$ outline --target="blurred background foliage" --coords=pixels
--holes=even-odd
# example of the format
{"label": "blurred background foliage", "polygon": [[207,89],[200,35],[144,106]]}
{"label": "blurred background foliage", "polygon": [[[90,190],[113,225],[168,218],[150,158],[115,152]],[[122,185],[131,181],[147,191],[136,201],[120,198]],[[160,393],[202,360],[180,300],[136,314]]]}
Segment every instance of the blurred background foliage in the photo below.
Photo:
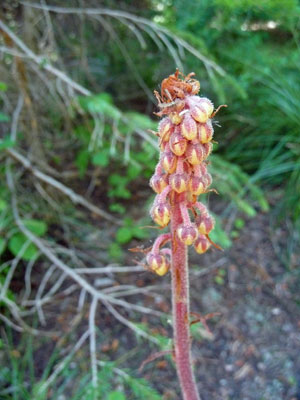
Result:
{"label": "blurred background foliage", "polygon": [[[129,241],[139,245],[152,235],[140,227],[151,223],[147,214],[152,195],[148,182],[157,161],[156,139],[148,130],[156,130],[158,120],[153,114],[156,110],[153,89],[157,89],[162,79],[173,73],[177,66],[186,73],[194,71],[201,84],[201,95],[209,97],[216,105],[227,104],[228,108],[221,110],[215,119],[215,143],[211,164],[212,175],[223,205],[213,239],[228,248],[244,224],[243,218],[254,217],[258,211],[269,212],[273,226],[281,222],[291,224],[291,241],[296,240],[300,214],[300,52],[299,47],[300,9],[299,0],[199,0],[86,1],[76,0],[43,2],[31,3],[4,0],[0,6],[0,19],[26,46],[25,50],[5,31],[0,32],[2,62],[0,68],[1,127],[0,160],[0,254],[1,260],[0,283],[6,285],[11,259],[16,256],[19,261],[34,264],[41,256],[39,249],[18,228],[10,204],[10,192],[6,177],[8,158],[17,160],[11,167],[17,185],[16,191],[23,224],[35,235],[60,246],[64,245],[82,251],[97,251],[100,237],[100,262],[122,261],[126,255]],[[101,236],[103,229],[67,198],[50,187],[41,185],[30,176],[32,170],[18,161],[13,151],[19,152],[39,170],[51,176],[111,215],[118,221],[117,228]],[[16,133],[12,135],[20,95],[24,103]],[[7,287],[5,306],[18,301],[15,292]],[[50,70],[50,65],[80,85],[79,89]],[[143,381],[132,382],[124,375],[122,379],[132,388],[135,384],[149,390]],[[2,380],[14,371],[1,371]],[[124,399],[117,392],[108,399]],[[108,375],[114,366],[108,364]],[[40,58],[33,58],[28,49]],[[68,7],[78,8],[74,13]]]}

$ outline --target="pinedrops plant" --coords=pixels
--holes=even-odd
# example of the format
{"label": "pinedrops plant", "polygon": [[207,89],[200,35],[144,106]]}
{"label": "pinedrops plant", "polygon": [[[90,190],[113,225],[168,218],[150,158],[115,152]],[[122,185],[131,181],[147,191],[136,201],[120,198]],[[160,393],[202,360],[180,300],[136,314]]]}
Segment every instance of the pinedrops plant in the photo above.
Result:
{"label": "pinedrops plant", "polygon": [[[208,99],[197,95],[200,89],[200,83],[192,78],[194,72],[181,79],[178,70],[163,81],[161,87],[161,94],[155,92],[160,110],[157,115],[163,118],[159,125],[158,132],[160,151],[160,158],[150,182],[151,187],[157,193],[150,214],[155,223],[164,228],[170,224],[170,232],[159,235],[146,257],[148,268],[157,274],[161,276],[171,270],[172,284],[173,319],[174,339],[174,357],[184,400],[200,400],[192,369],[190,331],[191,319],[189,303],[189,281],[187,247],[192,245],[198,254],[204,254],[213,243],[208,236],[214,226],[214,221],[205,205],[198,201],[198,196],[208,191],[213,179],[207,169],[207,159],[212,150],[212,142],[213,132],[212,119],[218,110],[214,111],[213,103]],[[165,246],[171,242],[170,248]]]}

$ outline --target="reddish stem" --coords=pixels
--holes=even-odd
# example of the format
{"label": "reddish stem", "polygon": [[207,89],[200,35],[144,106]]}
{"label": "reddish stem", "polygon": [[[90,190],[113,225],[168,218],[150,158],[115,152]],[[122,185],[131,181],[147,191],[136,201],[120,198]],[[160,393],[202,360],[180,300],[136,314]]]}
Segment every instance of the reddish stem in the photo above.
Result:
{"label": "reddish stem", "polygon": [[179,225],[183,222],[180,210],[180,203],[176,202],[172,208],[171,224],[172,246],[172,290],[173,312],[173,322],[174,336],[175,356],[177,371],[184,400],[200,400],[192,369],[190,332],[189,321],[189,284],[188,267],[187,246],[177,239],[176,231]]}

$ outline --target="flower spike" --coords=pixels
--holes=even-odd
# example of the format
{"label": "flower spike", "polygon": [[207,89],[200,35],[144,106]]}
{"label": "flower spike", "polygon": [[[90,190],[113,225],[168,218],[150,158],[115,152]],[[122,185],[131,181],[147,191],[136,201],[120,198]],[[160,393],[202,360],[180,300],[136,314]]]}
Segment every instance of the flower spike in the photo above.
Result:
{"label": "flower spike", "polygon": [[[159,144],[161,153],[160,160],[153,176],[150,181],[150,185],[157,194],[150,213],[153,220],[162,228],[166,228],[170,222],[170,233],[164,233],[156,239],[152,248],[146,257],[148,268],[160,276],[164,276],[170,269],[172,277],[173,314],[174,334],[174,356],[184,400],[200,400],[193,374],[190,353],[190,328],[189,294],[187,255],[186,247],[192,245],[198,254],[204,254],[214,244],[208,236],[214,227],[214,220],[210,215],[208,209],[201,203],[196,200],[198,196],[212,189],[208,189],[212,182],[212,178],[208,171],[208,159],[213,149],[213,128],[212,119],[219,109],[214,112],[214,105],[208,98],[197,96],[201,85],[194,77],[194,72],[185,76],[177,70],[174,74],[163,80],[161,87],[161,93],[154,92],[158,102],[159,112],[155,114],[163,118],[160,123],[158,129]],[[163,248],[171,241],[171,247]]]}

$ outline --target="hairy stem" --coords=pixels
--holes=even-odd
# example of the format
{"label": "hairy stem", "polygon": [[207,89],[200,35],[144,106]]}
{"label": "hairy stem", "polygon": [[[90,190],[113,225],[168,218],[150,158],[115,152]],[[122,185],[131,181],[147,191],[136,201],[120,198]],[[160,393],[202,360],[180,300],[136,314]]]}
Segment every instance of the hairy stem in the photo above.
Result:
{"label": "hairy stem", "polygon": [[172,244],[172,289],[173,311],[173,324],[174,334],[175,356],[177,371],[184,400],[200,400],[192,369],[190,333],[189,322],[189,284],[188,267],[187,246],[177,239],[176,235],[177,227],[183,223],[180,208],[180,203],[176,203],[172,208],[171,224]]}

